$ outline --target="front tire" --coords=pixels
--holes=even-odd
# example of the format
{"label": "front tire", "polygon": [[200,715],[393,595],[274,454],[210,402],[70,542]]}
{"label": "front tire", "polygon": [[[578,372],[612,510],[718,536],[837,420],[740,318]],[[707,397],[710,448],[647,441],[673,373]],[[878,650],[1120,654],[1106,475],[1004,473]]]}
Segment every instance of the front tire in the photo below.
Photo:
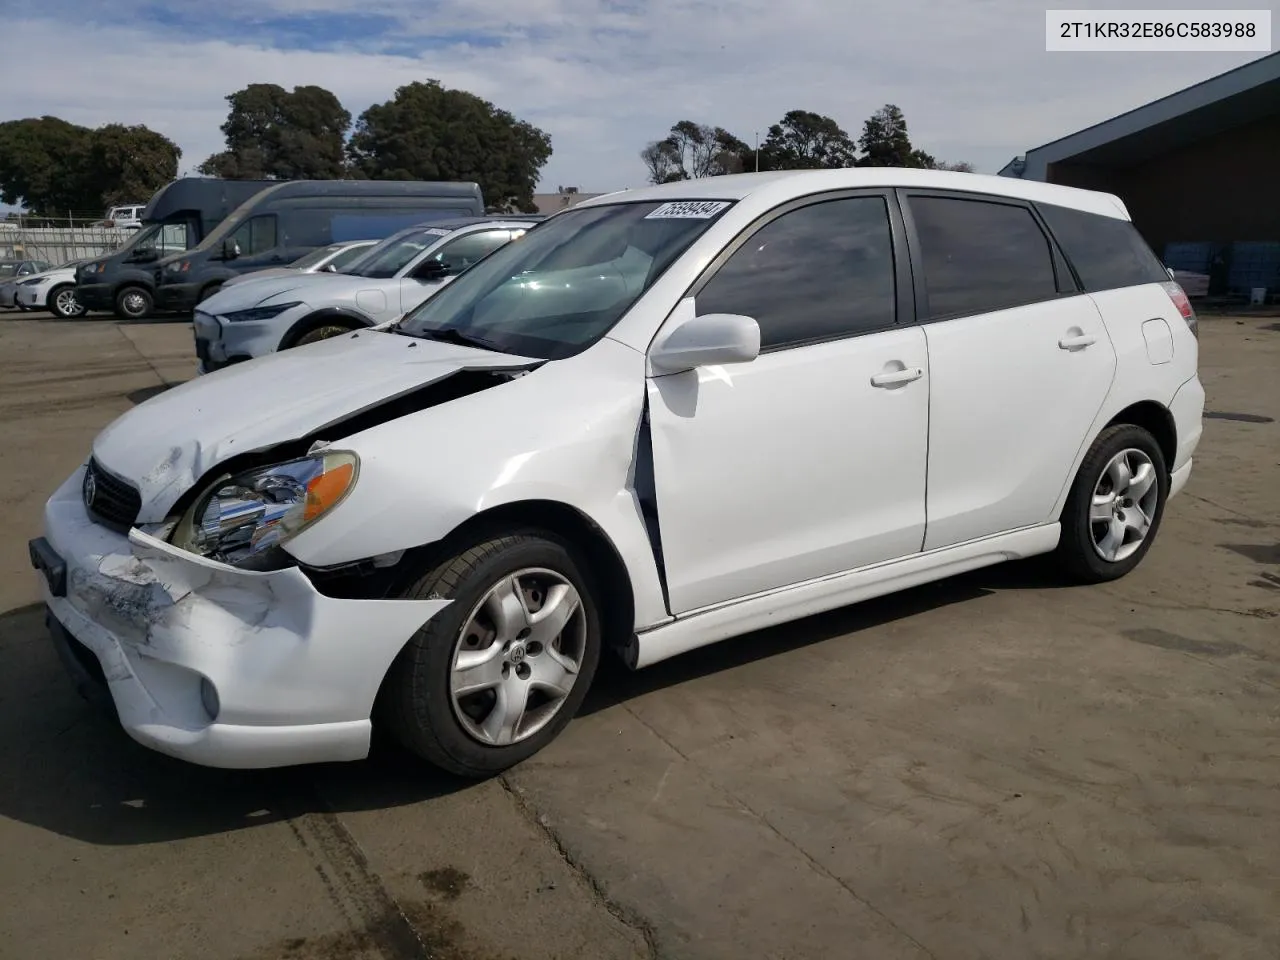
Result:
{"label": "front tire", "polygon": [[580,707],[599,663],[602,625],[591,582],[569,544],[539,533],[520,533],[477,543],[423,575],[401,595],[413,599],[445,598],[454,601],[415,634],[393,664],[380,696],[379,711],[393,735],[410,751],[450,773],[474,779],[495,775],[534,755],[559,735]]}
{"label": "front tire", "polygon": [[83,316],[87,311],[78,301],[75,296],[74,286],[68,284],[53,288],[49,293],[46,301],[49,312],[62,319],[73,319]]}
{"label": "front tire", "polygon": [[127,286],[118,291],[115,301],[115,315],[122,320],[140,320],[150,316],[154,308],[154,300],[150,292],[146,288],[139,286]]}
{"label": "front tire", "polygon": [[1116,580],[1128,574],[1142,561],[1157,536],[1170,486],[1167,464],[1158,443],[1146,429],[1130,424],[1118,424],[1104,430],[1086,454],[1071,489],[1061,517],[1061,536],[1057,552],[1058,560],[1071,578],[1081,583],[1100,583]]}
{"label": "front tire", "polygon": [[347,321],[330,321],[318,324],[307,330],[297,337],[288,345],[291,347],[300,346],[353,332],[358,326]]}

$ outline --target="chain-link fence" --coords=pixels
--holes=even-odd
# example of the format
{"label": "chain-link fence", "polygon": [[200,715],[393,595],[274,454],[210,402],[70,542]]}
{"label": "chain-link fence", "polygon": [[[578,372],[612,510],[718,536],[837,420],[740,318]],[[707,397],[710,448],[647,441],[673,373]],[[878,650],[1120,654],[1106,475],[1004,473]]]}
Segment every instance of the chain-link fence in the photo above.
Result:
{"label": "chain-link fence", "polygon": [[67,262],[98,257],[117,249],[131,238],[136,231],[111,225],[99,217],[69,215],[64,217],[38,216],[11,216],[0,221],[0,259],[32,259],[59,265]]}

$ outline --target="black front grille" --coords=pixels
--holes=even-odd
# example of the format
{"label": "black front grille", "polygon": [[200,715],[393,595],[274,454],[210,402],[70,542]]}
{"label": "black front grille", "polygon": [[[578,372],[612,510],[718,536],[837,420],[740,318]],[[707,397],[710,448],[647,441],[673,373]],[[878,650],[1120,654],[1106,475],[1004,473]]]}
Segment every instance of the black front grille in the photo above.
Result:
{"label": "black front grille", "polygon": [[86,470],[82,491],[85,506],[91,517],[104,526],[122,533],[127,533],[134,524],[141,509],[140,492],[129,483],[106,472],[96,461],[91,459]]}
{"label": "black front grille", "polygon": [[197,336],[194,341],[195,345],[195,351],[197,359],[202,362],[209,362],[209,341]]}

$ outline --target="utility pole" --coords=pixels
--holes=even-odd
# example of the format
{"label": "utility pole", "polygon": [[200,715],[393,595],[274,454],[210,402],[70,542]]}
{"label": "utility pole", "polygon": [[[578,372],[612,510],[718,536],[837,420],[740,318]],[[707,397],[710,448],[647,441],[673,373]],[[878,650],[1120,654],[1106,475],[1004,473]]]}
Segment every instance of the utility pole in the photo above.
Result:
{"label": "utility pole", "polygon": [[755,148],[754,152],[755,162],[755,172],[759,173],[759,134],[757,130],[755,133]]}

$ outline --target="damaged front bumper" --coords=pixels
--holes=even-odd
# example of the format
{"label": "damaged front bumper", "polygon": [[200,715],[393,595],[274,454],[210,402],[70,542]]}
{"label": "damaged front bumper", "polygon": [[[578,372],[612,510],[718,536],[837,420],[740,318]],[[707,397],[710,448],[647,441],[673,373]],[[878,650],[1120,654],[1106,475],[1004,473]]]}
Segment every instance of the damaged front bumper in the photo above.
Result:
{"label": "damaged front bumper", "polygon": [[[98,663],[123,728],[133,739],[162,753],[209,767],[254,768],[361,759],[368,754],[374,698],[390,663],[417,629],[450,601],[336,599],[321,594],[297,567],[271,572],[245,571],[188,553],[135,529],[126,537],[91,521],[81,501],[82,469],[69,478],[45,505],[45,536],[31,543],[32,563],[43,572],[43,591],[55,634],[65,631],[65,643],[82,645]],[[84,665],[83,651],[72,645],[73,660]]]}

